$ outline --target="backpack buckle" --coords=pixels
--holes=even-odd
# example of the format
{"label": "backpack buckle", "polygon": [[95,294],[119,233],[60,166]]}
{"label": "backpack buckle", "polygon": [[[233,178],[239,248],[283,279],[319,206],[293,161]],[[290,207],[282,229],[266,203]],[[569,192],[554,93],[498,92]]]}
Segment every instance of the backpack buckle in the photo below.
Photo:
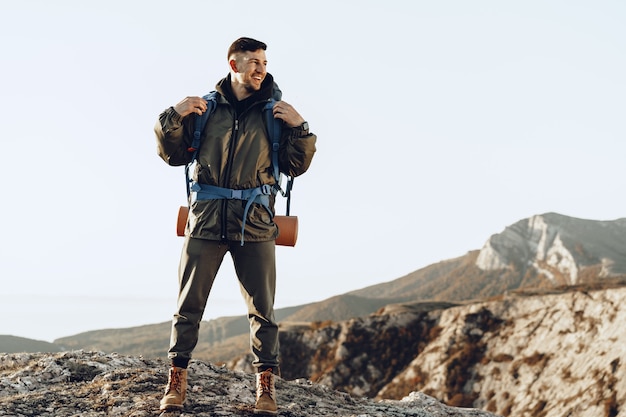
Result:
{"label": "backpack buckle", "polygon": [[273,192],[273,188],[272,186],[268,184],[265,184],[260,187],[261,189],[262,194],[267,195],[271,195]]}

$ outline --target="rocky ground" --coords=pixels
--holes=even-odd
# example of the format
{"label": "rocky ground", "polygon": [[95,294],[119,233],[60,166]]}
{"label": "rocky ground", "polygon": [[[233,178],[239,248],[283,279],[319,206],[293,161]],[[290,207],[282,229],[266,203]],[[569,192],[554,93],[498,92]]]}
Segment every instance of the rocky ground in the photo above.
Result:
{"label": "rocky ground", "polygon": [[[167,380],[167,364],[161,360],[94,352],[73,351],[57,353],[0,354],[0,416],[33,416],[60,417],[79,416],[83,417],[110,416],[141,417],[158,415],[158,404]],[[449,407],[426,395],[416,392],[399,401],[379,401],[351,396],[305,380],[288,381],[279,379],[276,384],[279,406],[279,416],[288,417],[326,416],[381,417],[413,416],[418,417],[487,417],[495,415],[481,410]],[[235,372],[200,361],[193,361],[190,367],[188,396],[184,411],[176,416],[252,416],[254,401],[254,374]]]}

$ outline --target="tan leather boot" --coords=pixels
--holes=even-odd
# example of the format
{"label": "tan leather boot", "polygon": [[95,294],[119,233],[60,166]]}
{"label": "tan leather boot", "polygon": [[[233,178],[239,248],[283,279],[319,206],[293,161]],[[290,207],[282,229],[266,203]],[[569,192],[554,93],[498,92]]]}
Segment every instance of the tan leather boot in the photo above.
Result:
{"label": "tan leather boot", "polygon": [[165,394],[160,403],[160,411],[171,410],[179,410],[183,408],[183,403],[186,397],[187,379],[187,369],[175,367],[171,367],[169,373],[168,382],[165,390]]}
{"label": "tan leather boot", "polygon": [[254,414],[261,415],[277,415],[277,410],[274,375],[271,368],[256,374],[256,403],[254,411]]}

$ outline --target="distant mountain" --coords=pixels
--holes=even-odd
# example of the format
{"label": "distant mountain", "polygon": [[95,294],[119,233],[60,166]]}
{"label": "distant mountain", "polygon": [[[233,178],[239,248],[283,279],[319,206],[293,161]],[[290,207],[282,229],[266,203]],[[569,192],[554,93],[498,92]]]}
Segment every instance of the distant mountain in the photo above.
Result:
{"label": "distant mountain", "polygon": [[[95,330],[55,340],[55,344],[67,350],[81,349],[108,352],[116,352],[124,354],[141,355],[145,357],[163,357],[169,345],[171,321],[161,323],[128,328]],[[199,342],[193,357],[214,360],[217,356],[219,361],[232,358],[232,346],[242,346],[241,350],[235,350],[240,352],[248,347],[248,339],[249,324],[247,318],[243,315],[239,316],[224,317],[202,322]],[[276,316],[279,321],[302,307],[291,307],[282,309],[276,311]],[[244,343],[235,341],[239,337]],[[223,350],[221,344],[225,345]]]}
{"label": "distant mountain", "polygon": [[59,352],[63,349],[55,344],[43,341],[8,335],[0,335],[0,352],[5,353],[25,353],[48,352]]}
{"label": "distant mountain", "polygon": [[[275,311],[277,319],[286,327],[294,323],[336,322],[369,315],[391,304],[437,302],[460,304],[497,297],[521,289],[527,292],[539,291],[584,283],[610,286],[619,284],[626,279],[626,218],[610,221],[582,220],[554,213],[547,213],[522,220],[491,236],[480,250],[473,250],[463,256],[433,264],[397,279],[357,290],[322,301]],[[170,323],[124,329],[99,330],[55,340],[56,344],[73,349],[92,349],[147,356],[163,356],[168,344]],[[226,317],[203,322],[199,342],[195,352],[196,357],[217,362],[225,362],[247,351],[248,341],[248,321],[243,315],[238,317]]]}
{"label": "distant mountain", "polygon": [[437,263],[390,282],[371,286],[347,294],[365,297],[377,296],[389,298],[400,297],[419,300],[431,299],[435,300],[462,301],[492,297],[523,287],[536,287],[545,288],[599,281],[626,275],[626,218],[610,221],[582,220],[553,213],[549,213],[522,220],[508,227],[502,232],[491,236],[480,251],[472,251],[462,257]]}
{"label": "distant mountain", "polygon": [[598,221],[578,219],[553,213],[549,213],[520,221],[509,227],[502,233],[491,237],[483,247],[476,261],[476,265],[483,271],[517,271],[523,274],[528,281],[553,285],[574,285],[582,282],[601,279],[626,273],[626,218],[610,221]]}

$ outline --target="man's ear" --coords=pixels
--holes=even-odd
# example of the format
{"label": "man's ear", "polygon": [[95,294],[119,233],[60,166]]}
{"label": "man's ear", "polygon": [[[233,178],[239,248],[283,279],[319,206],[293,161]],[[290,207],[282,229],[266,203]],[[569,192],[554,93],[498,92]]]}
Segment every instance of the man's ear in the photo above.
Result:
{"label": "man's ear", "polygon": [[237,66],[237,61],[234,59],[230,59],[229,62],[230,69],[234,72],[237,73],[239,72]]}

